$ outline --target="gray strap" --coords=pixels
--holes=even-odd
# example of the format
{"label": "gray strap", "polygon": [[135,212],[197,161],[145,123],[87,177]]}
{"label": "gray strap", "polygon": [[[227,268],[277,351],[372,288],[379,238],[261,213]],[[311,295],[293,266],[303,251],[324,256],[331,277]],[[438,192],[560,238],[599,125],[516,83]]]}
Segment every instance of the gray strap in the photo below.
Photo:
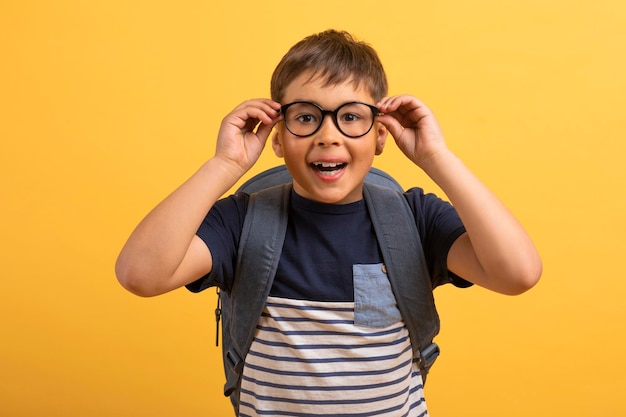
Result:
{"label": "gray strap", "polygon": [[[228,328],[230,349],[224,353],[227,382],[225,390],[227,396],[236,388],[242,369],[245,356],[251,346],[258,320],[261,315],[271,288],[280,257],[287,227],[288,208],[291,184],[284,184],[250,195],[249,201],[239,245],[235,279],[229,300],[228,315],[237,318],[237,323],[229,319]],[[224,335],[225,343],[227,339]]]}
{"label": "gray strap", "polygon": [[409,331],[415,356],[419,358],[424,378],[433,359],[431,359],[433,351],[432,340],[439,331],[439,318],[435,306],[431,282],[414,216],[403,194],[387,188],[365,183],[364,188],[364,195],[387,270],[389,279],[402,316]]}

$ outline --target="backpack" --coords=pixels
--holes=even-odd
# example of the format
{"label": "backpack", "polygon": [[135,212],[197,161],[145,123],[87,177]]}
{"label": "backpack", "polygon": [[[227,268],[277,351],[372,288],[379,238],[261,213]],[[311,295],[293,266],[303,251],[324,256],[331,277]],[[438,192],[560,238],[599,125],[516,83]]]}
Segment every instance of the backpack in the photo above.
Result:
{"label": "backpack", "polygon": [[[285,166],[281,165],[258,174],[243,184],[236,192],[250,195],[238,250],[233,288],[230,292],[218,289],[218,304],[215,312],[218,325],[222,317],[223,358],[226,381],[223,394],[231,397],[231,401],[237,411],[239,386],[246,355],[252,343],[258,320],[261,315],[271,288],[281,252],[286,230],[292,179]],[[390,175],[376,168],[371,168],[365,179],[363,193],[398,307],[409,332],[414,359],[418,362],[424,383],[431,366],[439,354],[439,347],[431,341],[439,331],[439,318],[435,307],[430,276],[427,269],[414,215],[402,193],[403,189]],[[412,252],[417,256],[405,256]]]}

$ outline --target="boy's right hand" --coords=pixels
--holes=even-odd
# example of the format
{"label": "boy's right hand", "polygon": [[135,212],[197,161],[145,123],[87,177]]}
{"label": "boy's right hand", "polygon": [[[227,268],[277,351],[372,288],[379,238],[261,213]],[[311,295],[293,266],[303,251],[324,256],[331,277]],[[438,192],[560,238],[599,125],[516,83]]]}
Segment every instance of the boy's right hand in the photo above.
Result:
{"label": "boy's right hand", "polygon": [[270,99],[253,99],[244,102],[238,106],[222,120],[218,136],[215,157],[226,163],[230,167],[239,171],[237,175],[242,175],[250,169],[258,159],[273,128],[281,118],[280,111],[280,104]]}

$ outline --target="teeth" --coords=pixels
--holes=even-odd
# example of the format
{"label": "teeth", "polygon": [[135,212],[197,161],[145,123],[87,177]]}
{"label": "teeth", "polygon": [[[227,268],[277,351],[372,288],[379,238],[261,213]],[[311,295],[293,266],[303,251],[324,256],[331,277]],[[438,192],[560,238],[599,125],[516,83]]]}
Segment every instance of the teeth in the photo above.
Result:
{"label": "teeth", "polygon": [[341,171],[346,165],[345,163],[320,162],[315,162],[311,164],[317,171],[319,173],[326,176],[332,176]]}

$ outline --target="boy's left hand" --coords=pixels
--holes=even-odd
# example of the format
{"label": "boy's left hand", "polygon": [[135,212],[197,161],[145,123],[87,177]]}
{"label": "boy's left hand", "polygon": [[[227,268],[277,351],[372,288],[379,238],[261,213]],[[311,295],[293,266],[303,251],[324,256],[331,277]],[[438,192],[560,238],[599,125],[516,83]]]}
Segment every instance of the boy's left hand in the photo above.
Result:
{"label": "boy's left hand", "polygon": [[446,146],[439,126],[432,112],[421,101],[407,94],[384,98],[376,105],[382,114],[376,120],[385,125],[404,154],[422,169],[444,192],[454,206],[467,231],[456,239],[448,252],[447,265],[449,270],[473,283],[503,294],[519,294],[531,288],[539,279],[542,269],[541,260],[530,238],[516,219],[497,198]]}
{"label": "boy's left hand", "polygon": [[382,98],[377,104],[378,109],[383,115],[377,116],[377,120],[385,125],[395,140],[398,146],[407,157],[420,167],[431,158],[447,148],[439,125],[432,111],[423,103],[415,97],[406,94]]}

